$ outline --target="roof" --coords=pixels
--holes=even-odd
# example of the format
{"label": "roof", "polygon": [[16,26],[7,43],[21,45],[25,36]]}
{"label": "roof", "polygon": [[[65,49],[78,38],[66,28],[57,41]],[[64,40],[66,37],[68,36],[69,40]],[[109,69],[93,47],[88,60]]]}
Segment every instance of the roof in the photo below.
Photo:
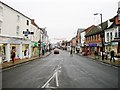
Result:
{"label": "roof", "polygon": [[85,29],[83,28],[78,28],[77,33],[83,32]]}
{"label": "roof", "polygon": [[84,30],[86,33],[90,31],[95,25],[93,25]]}
{"label": "roof", "polygon": [[11,9],[25,17],[31,20],[32,19],[18,11],[4,3],[0,1],[0,3],[1,3]]}
{"label": "roof", "polygon": [[[90,29],[86,34],[85,36],[87,37],[88,36],[94,35],[100,33],[101,31],[101,24],[97,25],[99,26],[92,26],[88,29]],[[108,21],[106,21],[102,23],[103,30],[107,29],[108,25]]]}
{"label": "roof", "polygon": [[120,21],[118,19],[118,15],[117,15],[110,19],[111,23],[112,21],[114,25],[112,26],[116,26],[120,25]]}
{"label": "roof", "polygon": [[86,33],[85,37],[87,37],[92,35],[97,34],[101,32],[101,30],[98,26],[94,26],[88,33]]}
{"label": "roof", "polygon": [[31,24],[37,27],[38,28],[39,28],[37,24],[36,24],[34,19],[32,19],[31,22]]}

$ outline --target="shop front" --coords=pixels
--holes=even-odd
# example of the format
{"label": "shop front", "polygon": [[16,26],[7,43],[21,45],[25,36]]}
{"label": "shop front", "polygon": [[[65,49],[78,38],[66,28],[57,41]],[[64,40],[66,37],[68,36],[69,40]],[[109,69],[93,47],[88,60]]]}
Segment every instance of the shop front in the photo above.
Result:
{"label": "shop front", "polygon": [[0,44],[0,63],[1,63],[6,60],[6,53],[5,48],[5,44]]}
{"label": "shop front", "polygon": [[90,54],[94,54],[95,51],[99,52],[98,51],[99,46],[98,48],[97,43],[91,43],[90,42],[89,47]]}
{"label": "shop front", "polygon": [[20,38],[8,37],[4,36],[0,36],[0,61],[1,63],[7,61],[9,62],[11,59],[11,53],[12,49],[16,48],[15,49],[16,53],[15,51],[16,57],[14,58],[18,59],[21,59],[25,57],[23,56],[30,57],[31,53],[27,52],[29,53],[25,53],[27,54],[25,55],[24,56],[22,51],[26,52],[24,51],[26,50],[30,51],[31,49],[30,45],[31,47],[30,43],[32,42],[24,40],[23,40]]}
{"label": "shop front", "polygon": [[30,58],[32,54],[31,53],[32,49],[31,45],[31,41],[27,40],[22,40],[22,58]]}
{"label": "shop front", "polygon": [[32,57],[38,56],[39,52],[38,47],[38,42],[32,42],[32,46],[31,44],[32,50],[31,49],[32,52]]}

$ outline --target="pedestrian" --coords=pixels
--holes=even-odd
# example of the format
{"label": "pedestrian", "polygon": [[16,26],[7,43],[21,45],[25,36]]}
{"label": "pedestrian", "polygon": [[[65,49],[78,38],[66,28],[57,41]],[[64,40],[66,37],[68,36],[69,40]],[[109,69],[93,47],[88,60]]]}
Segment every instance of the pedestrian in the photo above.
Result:
{"label": "pedestrian", "polygon": [[73,56],[72,52],[72,48],[71,47],[70,54],[72,56]]}
{"label": "pedestrian", "polygon": [[11,56],[13,64],[14,64],[15,54],[15,48],[14,48],[11,53]]}
{"label": "pedestrian", "polygon": [[114,51],[113,48],[110,54],[111,54],[110,62],[113,60],[115,63],[114,55]]}
{"label": "pedestrian", "polygon": [[42,55],[44,55],[44,50],[42,48]]}
{"label": "pedestrian", "polygon": [[95,50],[94,55],[94,56],[96,60],[97,53]]}

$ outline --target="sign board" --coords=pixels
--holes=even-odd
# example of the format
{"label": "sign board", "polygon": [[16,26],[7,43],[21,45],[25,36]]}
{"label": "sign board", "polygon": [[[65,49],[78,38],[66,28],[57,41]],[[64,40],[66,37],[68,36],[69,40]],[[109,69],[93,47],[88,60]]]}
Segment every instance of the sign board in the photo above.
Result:
{"label": "sign board", "polygon": [[112,45],[118,45],[118,42],[112,42]]}

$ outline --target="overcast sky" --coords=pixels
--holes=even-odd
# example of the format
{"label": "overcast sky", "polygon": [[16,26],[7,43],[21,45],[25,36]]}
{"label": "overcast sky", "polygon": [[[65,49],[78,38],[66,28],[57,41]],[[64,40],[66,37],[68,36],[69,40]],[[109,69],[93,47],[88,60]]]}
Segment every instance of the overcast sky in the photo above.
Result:
{"label": "overcast sky", "polygon": [[35,21],[41,28],[43,27],[47,27],[46,29],[50,38],[51,42],[56,41],[54,38],[58,38],[59,39],[64,38],[68,40],[75,36],[78,28],[86,28],[94,24],[96,25],[100,23],[100,15],[96,16],[92,15],[95,13],[102,13],[103,15],[103,21],[107,20],[117,15],[118,1],[120,1],[120,0],[0,0],[3,2],[7,4],[17,10],[24,14],[33,19],[35,19]]}

